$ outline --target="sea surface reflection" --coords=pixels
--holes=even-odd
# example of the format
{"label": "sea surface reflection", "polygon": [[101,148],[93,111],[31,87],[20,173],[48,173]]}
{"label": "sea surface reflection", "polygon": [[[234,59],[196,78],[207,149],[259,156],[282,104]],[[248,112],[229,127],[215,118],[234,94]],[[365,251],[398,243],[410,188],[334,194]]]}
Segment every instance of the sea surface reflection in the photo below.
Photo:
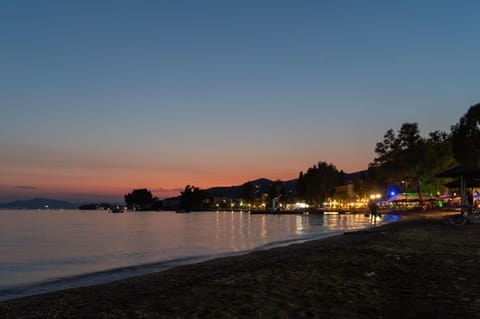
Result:
{"label": "sea surface reflection", "polygon": [[[71,287],[96,284],[169,268],[182,264],[196,262],[220,256],[231,255],[328,236],[372,226],[370,219],[360,214],[330,215],[266,215],[227,211],[180,214],[173,212],[144,212],[113,214],[101,211],[81,211],[75,210],[53,211],[6,210],[0,212],[0,300]],[[394,216],[387,215],[377,221],[376,225],[395,220]]]}

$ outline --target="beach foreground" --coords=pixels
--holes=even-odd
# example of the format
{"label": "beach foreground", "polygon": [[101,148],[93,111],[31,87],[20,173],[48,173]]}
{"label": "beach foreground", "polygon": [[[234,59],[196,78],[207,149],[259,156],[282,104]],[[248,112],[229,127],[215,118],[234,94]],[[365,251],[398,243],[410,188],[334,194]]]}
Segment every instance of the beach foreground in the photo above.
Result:
{"label": "beach foreground", "polygon": [[369,318],[373,317],[394,318],[449,318],[480,318],[480,225],[447,226],[442,223],[443,213],[403,215],[402,221],[389,225],[321,240],[235,257],[222,258],[198,264],[183,266],[162,272],[124,280],[106,285],[72,289],[7,301],[0,302],[0,318],[268,318]]}

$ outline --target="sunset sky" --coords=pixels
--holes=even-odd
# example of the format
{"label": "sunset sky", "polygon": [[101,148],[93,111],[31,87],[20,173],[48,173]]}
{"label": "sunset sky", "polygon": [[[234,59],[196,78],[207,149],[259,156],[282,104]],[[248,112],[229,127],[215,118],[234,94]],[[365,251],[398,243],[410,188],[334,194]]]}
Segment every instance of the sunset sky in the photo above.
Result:
{"label": "sunset sky", "polygon": [[90,200],[117,200],[134,188],[147,187],[159,198],[176,193],[187,184],[202,187],[236,185],[261,177],[286,180],[296,178],[299,172],[320,161],[326,161],[347,172],[365,169],[375,156],[374,147],[388,129],[398,130],[403,122],[417,122],[423,135],[436,130],[448,131],[471,106],[480,101],[480,46],[479,1],[258,1],[46,1],[26,1],[6,0],[0,3],[0,201],[46,197],[80,202]]}

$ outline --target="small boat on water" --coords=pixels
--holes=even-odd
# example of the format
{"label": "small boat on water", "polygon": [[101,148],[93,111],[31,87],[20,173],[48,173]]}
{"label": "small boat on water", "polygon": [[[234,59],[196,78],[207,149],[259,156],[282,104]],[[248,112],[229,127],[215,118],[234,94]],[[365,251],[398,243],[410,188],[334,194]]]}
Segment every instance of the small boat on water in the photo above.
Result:
{"label": "small boat on water", "polygon": [[117,206],[112,206],[112,207],[110,211],[112,213],[124,213],[125,211],[125,210],[121,208],[123,207]]}
{"label": "small boat on water", "polygon": [[176,210],[176,213],[190,213],[190,211],[188,210]]}

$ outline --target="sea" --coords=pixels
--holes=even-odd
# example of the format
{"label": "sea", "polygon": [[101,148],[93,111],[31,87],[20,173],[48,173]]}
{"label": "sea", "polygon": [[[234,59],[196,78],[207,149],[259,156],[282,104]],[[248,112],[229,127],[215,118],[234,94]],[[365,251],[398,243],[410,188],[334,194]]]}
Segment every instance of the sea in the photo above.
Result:
{"label": "sea", "polygon": [[135,276],[164,270],[181,265],[195,263],[219,257],[239,255],[255,251],[293,244],[373,227],[398,220],[398,215],[384,215],[372,223],[371,219],[362,214],[306,214],[290,215],[252,214],[248,212],[228,211],[180,213],[172,212],[139,212],[111,213],[104,211],[58,210],[0,210],[0,301],[69,288],[100,284]]}

